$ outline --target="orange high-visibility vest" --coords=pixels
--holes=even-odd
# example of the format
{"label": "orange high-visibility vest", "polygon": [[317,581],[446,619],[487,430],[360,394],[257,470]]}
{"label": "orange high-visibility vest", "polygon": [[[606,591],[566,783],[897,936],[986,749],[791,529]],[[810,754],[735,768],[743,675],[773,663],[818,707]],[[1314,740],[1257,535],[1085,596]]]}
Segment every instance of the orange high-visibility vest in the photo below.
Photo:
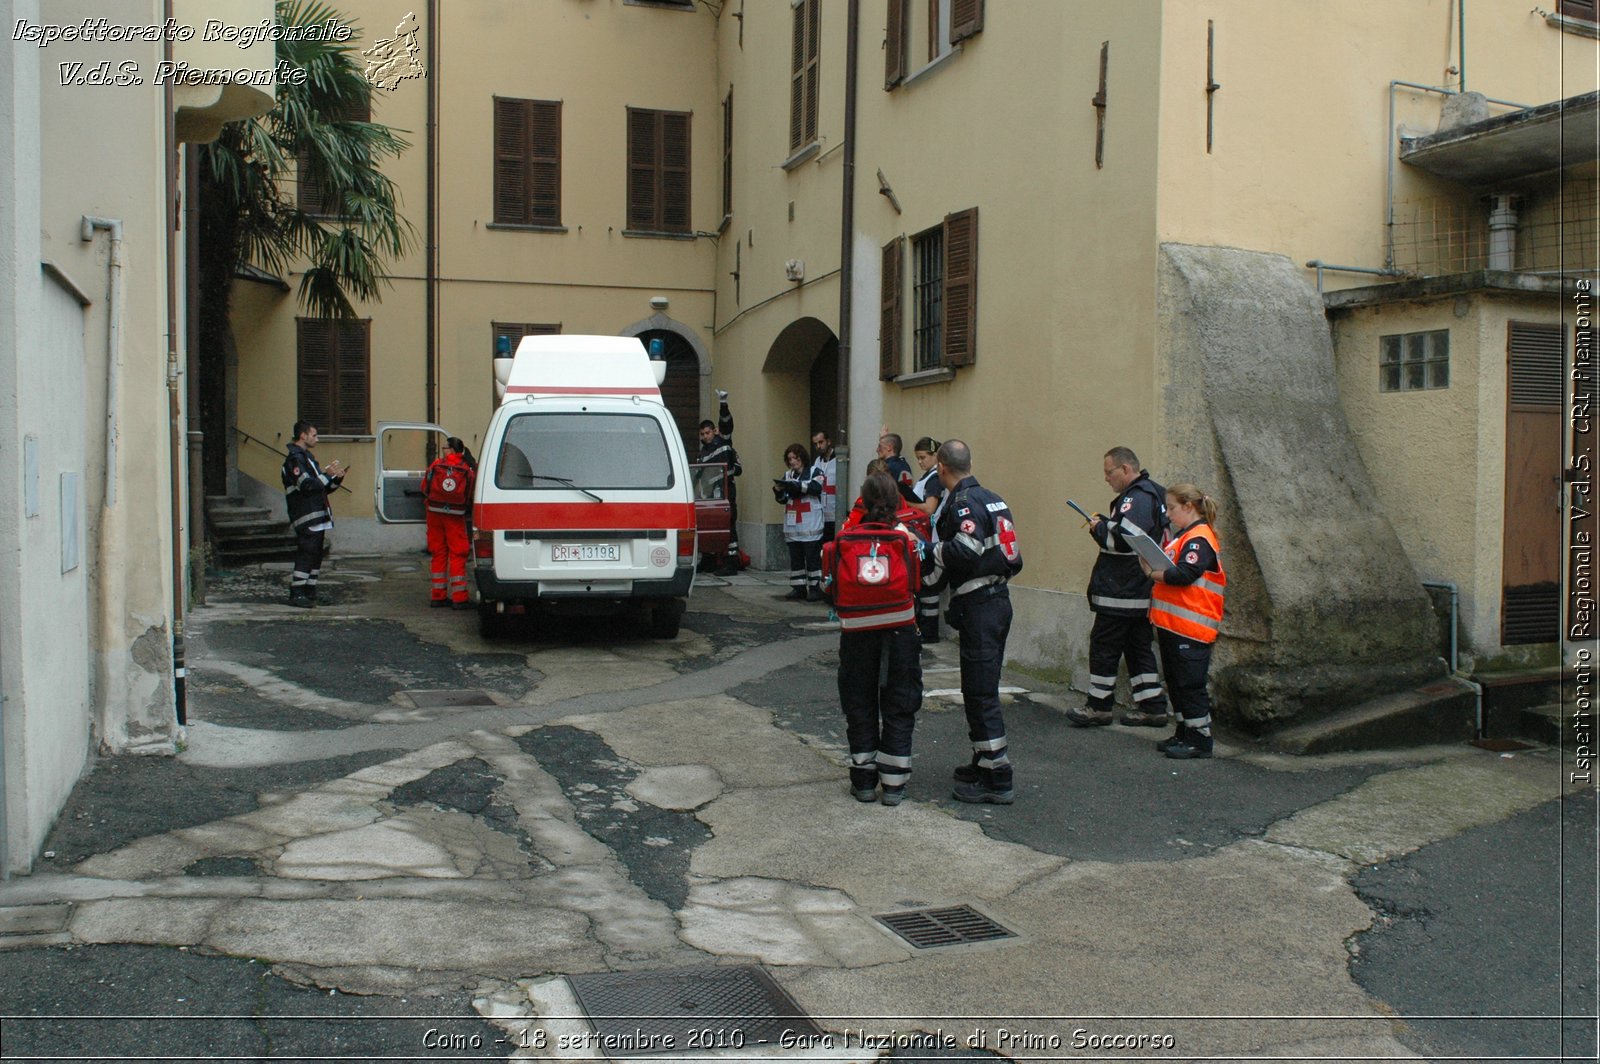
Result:
{"label": "orange high-visibility vest", "polygon": [[1216,640],[1220,620],[1223,614],[1227,575],[1222,568],[1218,539],[1210,526],[1202,522],[1187,530],[1167,544],[1164,549],[1168,557],[1176,561],[1183,545],[1195,537],[1205,540],[1217,554],[1217,571],[1205,573],[1191,585],[1183,586],[1165,583],[1158,575],[1153,582],[1149,619],[1152,625],[1210,644]]}

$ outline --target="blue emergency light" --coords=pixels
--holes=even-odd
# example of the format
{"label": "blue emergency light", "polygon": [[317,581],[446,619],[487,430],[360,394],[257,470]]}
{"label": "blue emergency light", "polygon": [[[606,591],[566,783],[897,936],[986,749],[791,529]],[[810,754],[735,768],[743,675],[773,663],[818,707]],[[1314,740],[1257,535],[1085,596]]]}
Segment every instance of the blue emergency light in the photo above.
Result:
{"label": "blue emergency light", "polygon": [[658,337],[648,340],[648,352],[649,358],[653,361],[663,361],[665,357],[664,348],[664,339]]}
{"label": "blue emergency light", "polygon": [[509,335],[501,334],[496,339],[496,358],[502,358],[511,357],[511,339]]}

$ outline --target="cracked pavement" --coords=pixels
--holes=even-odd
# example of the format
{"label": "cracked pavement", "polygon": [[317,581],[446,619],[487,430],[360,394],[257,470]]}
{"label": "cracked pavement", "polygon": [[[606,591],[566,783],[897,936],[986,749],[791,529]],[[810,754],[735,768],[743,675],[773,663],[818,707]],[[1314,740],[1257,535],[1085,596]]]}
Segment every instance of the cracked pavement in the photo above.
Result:
{"label": "cracked pavement", "polygon": [[[0,1056],[176,1054],[597,1059],[566,976],[759,963],[826,1034],[808,1048],[723,1048],[720,1059],[1424,1059],[1433,1055],[1554,1059],[1594,1048],[1595,792],[1568,786],[1561,751],[1537,748],[1507,756],[1465,746],[1294,759],[1223,741],[1213,762],[1173,763],[1154,754],[1150,729],[1070,729],[1059,711],[1082,695],[1017,678],[1007,711],[1020,798],[1009,808],[963,806],[949,798],[949,770],[968,755],[958,698],[930,696],[919,716],[909,800],[893,809],[851,800],[834,685],[835,644],[819,606],[779,601],[784,583],[759,574],[699,582],[680,638],[662,643],[614,621],[544,625],[485,643],[471,614],[430,610],[415,557],[340,558],[325,570],[330,605],[302,613],[270,598],[272,570],[224,575],[189,623],[190,743],[180,758],[102,760],[77,787],[35,873],[0,885]],[[967,904],[1015,933],[1000,941],[919,950],[873,921],[877,913]],[[924,657],[928,690],[958,686],[950,639]],[[432,705],[428,692],[482,691],[480,705]]]}

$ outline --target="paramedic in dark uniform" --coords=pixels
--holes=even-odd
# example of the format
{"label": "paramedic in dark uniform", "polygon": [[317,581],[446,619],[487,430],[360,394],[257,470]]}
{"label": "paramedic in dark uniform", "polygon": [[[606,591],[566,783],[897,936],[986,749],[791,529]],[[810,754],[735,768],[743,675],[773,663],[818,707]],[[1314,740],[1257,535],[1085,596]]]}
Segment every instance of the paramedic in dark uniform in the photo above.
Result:
{"label": "paramedic in dark uniform", "polygon": [[903,440],[900,436],[885,429],[880,435],[876,455],[887,463],[890,476],[894,479],[902,497],[908,501],[912,500],[911,490],[917,479],[913,473],[909,464],[902,455]]}
{"label": "paramedic in dark uniform", "polygon": [[289,606],[311,608],[316,604],[318,578],[325,545],[325,533],[334,526],[327,494],[341,483],[348,470],[336,459],[325,469],[319,466],[312,453],[318,442],[318,430],[307,421],[297,421],[292,428],[292,440],[281,470],[290,525],[296,537],[296,549],[291,580]]}
{"label": "paramedic in dark uniform", "polygon": [[700,450],[697,462],[721,464],[726,467],[722,482],[724,495],[729,505],[729,535],[727,557],[713,575],[722,576],[736,575],[739,570],[740,556],[737,535],[737,504],[735,479],[743,473],[740,460],[729,439],[733,431],[733,420],[727,401],[728,392],[719,390],[720,408],[719,418],[720,426],[714,426],[709,419],[701,421],[699,428]]}
{"label": "paramedic in dark uniform", "polygon": [[1103,459],[1104,481],[1118,493],[1108,508],[1108,516],[1095,515],[1088,529],[1100,552],[1090,576],[1087,598],[1095,619],[1090,635],[1088,700],[1085,707],[1066,710],[1068,721],[1079,727],[1110,724],[1113,719],[1114,692],[1120,660],[1126,659],[1134,708],[1120,719],[1124,725],[1163,727],[1168,721],[1168,709],[1153,648],[1154,632],[1149,619],[1151,581],[1143,571],[1138,556],[1124,538],[1124,532],[1141,531],[1160,545],[1168,523],[1163,488],[1150,478],[1131,449],[1118,446],[1107,452]]}
{"label": "paramedic in dark uniform", "polygon": [[[944,492],[939,476],[937,458],[939,442],[925,436],[919,439],[914,446],[914,457],[923,474],[913,487],[910,505],[930,518],[930,529]],[[932,645],[940,642],[940,602],[943,585],[935,581],[925,581],[917,596],[918,625],[922,645]]]}
{"label": "paramedic in dark uniform", "polygon": [[1013,776],[999,694],[999,683],[1012,612],[1007,584],[1024,566],[1010,508],[998,495],[980,485],[972,473],[971,451],[962,440],[946,440],[937,452],[941,482],[947,492],[936,531],[936,542],[929,550],[933,565],[942,570],[951,592],[949,621],[959,631],[961,688],[973,753],[971,764],[956,768],[954,798],[969,803],[1012,804]]}

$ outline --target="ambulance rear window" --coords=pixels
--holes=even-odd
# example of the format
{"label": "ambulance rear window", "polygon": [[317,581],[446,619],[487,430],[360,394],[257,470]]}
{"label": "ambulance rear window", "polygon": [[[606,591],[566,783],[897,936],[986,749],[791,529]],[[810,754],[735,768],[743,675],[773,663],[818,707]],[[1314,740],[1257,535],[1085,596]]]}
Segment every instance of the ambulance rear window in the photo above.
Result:
{"label": "ambulance rear window", "polygon": [[517,491],[570,492],[561,480],[587,489],[665,489],[673,486],[675,481],[669,450],[658,420],[648,415],[583,412],[533,412],[516,415],[507,425],[496,465],[495,484],[501,489]]}

